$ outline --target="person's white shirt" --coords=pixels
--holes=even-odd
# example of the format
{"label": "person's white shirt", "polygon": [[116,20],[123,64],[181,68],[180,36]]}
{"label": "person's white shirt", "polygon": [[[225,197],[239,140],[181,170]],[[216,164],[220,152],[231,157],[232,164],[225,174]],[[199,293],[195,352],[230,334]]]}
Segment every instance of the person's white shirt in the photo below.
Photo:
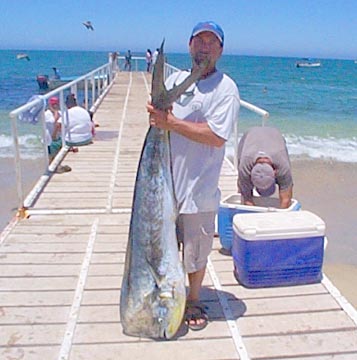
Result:
{"label": "person's white shirt", "polygon": [[[56,122],[53,114],[51,110],[49,110],[49,109],[45,111],[45,115],[46,133],[46,143],[48,146],[51,145],[52,141],[53,141],[52,137],[54,130],[55,126],[55,122]],[[60,119],[59,117],[58,122],[61,123],[61,118]],[[59,138],[60,134],[60,132],[58,136]]]}
{"label": "person's white shirt", "polygon": [[68,125],[66,123],[66,127],[68,126],[68,130],[65,137],[66,142],[82,144],[80,143],[89,142],[92,138],[92,122],[88,111],[78,105],[68,109]]}
{"label": "person's white shirt", "polygon": [[155,65],[159,52],[156,50],[155,50],[152,56],[152,64]]}

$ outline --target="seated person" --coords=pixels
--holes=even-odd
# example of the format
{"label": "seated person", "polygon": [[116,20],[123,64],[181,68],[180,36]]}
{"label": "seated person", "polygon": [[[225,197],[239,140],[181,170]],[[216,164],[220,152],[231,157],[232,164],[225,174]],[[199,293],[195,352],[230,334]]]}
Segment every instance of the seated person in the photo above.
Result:
{"label": "seated person", "polygon": [[61,119],[60,121],[61,115],[59,109],[59,99],[55,96],[48,99],[48,108],[45,112],[46,136],[47,136],[46,140],[51,161],[60,149],[62,145],[61,136]]}
{"label": "seated person", "polygon": [[66,105],[68,109],[68,121],[65,141],[68,146],[79,146],[86,145],[92,143],[93,125],[90,115],[88,111],[82,107],[77,105],[77,102],[74,94],[69,94],[66,99]]}
{"label": "seated person", "polygon": [[[45,112],[46,136],[46,142],[48,147],[49,161],[51,162],[62,147],[61,130],[61,114],[59,110],[59,99],[54,96],[48,99],[48,108]],[[67,165],[58,165],[56,169],[56,173],[61,173],[71,171],[71,168]]]}
{"label": "seated person", "polygon": [[267,197],[273,195],[278,184],[279,194],[280,208],[288,208],[291,204],[293,183],[290,162],[285,140],[278,129],[271,127],[252,127],[242,137],[238,146],[238,190],[241,194],[242,198],[242,204],[249,205],[254,205],[253,198],[253,189],[255,188],[259,195],[263,197]]}

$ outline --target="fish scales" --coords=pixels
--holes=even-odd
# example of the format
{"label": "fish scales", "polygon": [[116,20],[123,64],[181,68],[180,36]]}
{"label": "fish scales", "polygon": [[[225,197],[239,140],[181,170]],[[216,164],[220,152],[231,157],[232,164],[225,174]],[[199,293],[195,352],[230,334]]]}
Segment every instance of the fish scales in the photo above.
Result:
{"label": "fish scales", "polygon": [[[124,271],[121,290],[120,307],[120,315],[124,333],[131,336],[146,337],[158,339],[170,339],[175,335],[181,324],[185,308],[186,295],[184,271],[180,260],[176,234],[176,227],[177,211],[171,171],[171,162],[169,138],[168,132],[155,127],[150,127],[146,135],[138,167],[135,185]],[[152,84],[152,102],[158,109],[167,110],[180,95],[201,76],[202,69],[192,73],[185,81],[167,92],[163,82],[164,61],[163,47],[163,42],[154,68]]]}

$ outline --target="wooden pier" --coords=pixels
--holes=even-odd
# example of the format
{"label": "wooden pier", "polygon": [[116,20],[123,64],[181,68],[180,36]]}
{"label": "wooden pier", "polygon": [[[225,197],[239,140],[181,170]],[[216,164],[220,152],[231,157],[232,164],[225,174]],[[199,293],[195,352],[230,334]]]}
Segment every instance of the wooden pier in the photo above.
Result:
{"label": "wooden pier", "polygon": [[[238,284],[233,275],[232,257],[219,254],[220,245],[217,238],[210,258],[201,299],[207,304],[210,322],[204,330],[196,332],[182,330],[173,341],[156,341],[125,336],[122,332],[119,314],[119,298],[136,170],[148,122],[145,106],[150,88],[150,75],[138,72],[121,72],[95,115],[95,120],[99,125],[94,143],[80,148],[78,153],[69,152],[63,162],[72,168],[71,172],[53,175],[29,212],[30,218],[10,224],[0,237],[0,360],[61,360],[190,359],[194,360],[255,359],[357,360],[357,312],[340,294],[326,277],[322,283],[310,285],[259,289],[248,289]],[[220,184],[223,196],[236,192],[236,174],[226,162],[221,173]]]}

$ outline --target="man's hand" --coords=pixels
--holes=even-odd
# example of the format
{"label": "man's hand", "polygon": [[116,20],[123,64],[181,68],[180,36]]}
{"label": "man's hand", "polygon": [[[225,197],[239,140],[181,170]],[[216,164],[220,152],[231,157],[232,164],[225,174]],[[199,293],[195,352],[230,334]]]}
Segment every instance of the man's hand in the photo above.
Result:
{"label": "man's hand", "polygon": [[158,128],[165,130],[171,130],[172,126],[172,123],[175,119],[173,114],[172,113],[171,108],[166,111],[160,110],[153,107],[149,102],[146,107],[150,115],[149,116],[149,124]]}
{"label": "man's hand", "polygon": [[53,116],[56,123],[59,119],[60,117],[60,114],[58,110],[55,110],[51,113],[53,113]]}
{"label": "man's hand", "polygon": [[159,110],[154,107],[149,103],[147,106],[147,110],[150,114],[149,119],[150,125],[164,130],[173,131],[193,141],[205,144],[211,146],[220,147],[224,145],[225,139],[221,138],[212,131],[206,122],[198,122],[184,121],[178,118],[176,118],[172,112],[172,107],[166,111]]}

